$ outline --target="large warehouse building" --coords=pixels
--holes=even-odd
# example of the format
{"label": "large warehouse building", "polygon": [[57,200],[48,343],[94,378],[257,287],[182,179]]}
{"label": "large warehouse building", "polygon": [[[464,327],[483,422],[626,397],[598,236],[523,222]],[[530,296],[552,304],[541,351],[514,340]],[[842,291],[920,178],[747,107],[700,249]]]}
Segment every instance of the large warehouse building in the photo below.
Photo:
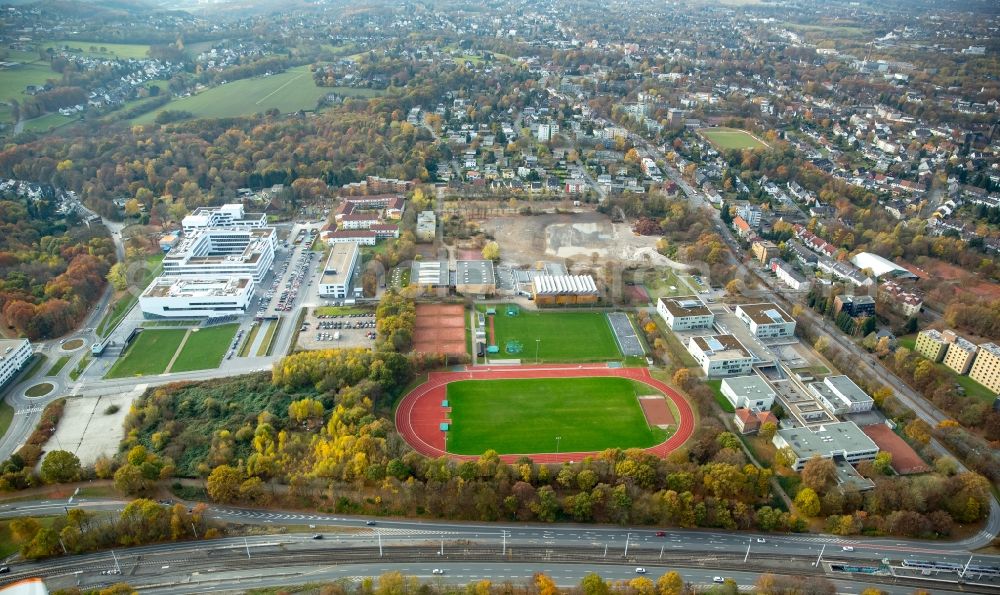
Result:
{"label": "large warehouse building", "polygon": [[267,274],[273,261],[276,244],[276,236],[274,228],[265,227],[248,230],[228,229],[207,229],[194,231],[169,252],[163,259],[163,275],[169,277],[191,277],[212,278],[236,276],[249,276],[259,283]]}
{"label": "large warehouse building", "polygon": [[536,275],[532,281],[532,296],[538,306],[551,305],[591,304],[599,301],[599,293],[593,277],[589,275]]}
{"label": "large warehouse building", "polygon": [[139,306],[145,318],[203,318],[245,314],[248,310],[255,286],[253,279],[249,276],[217,278],[185,278],[161,276],[154,280],[139,297]]}
{"label": "large warehouse building", "polygon": [[458,260],[456,264],[455,289],[457,293],[469,296],[489,296],[496,293],[496,280],[493,262],[489,260]]}

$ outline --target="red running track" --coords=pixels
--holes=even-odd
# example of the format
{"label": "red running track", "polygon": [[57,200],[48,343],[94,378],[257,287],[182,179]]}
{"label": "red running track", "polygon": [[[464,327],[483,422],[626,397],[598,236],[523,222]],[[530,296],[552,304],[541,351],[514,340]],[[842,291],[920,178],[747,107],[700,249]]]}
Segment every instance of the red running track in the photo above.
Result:
{"label": "red running track", "polygon": [[[610,368],[602,364],[563,366],[558,365],[477,367],[455,372],[431,372],[428,380],[407,394],[396,409],[395,420],[397,429],[406,441],[420,454],[433,458],[445,456],[461,460],[477,460],[477,456],[451,454],[446,452],[444,433],[440,429],[440,424],[449,420],[447,412],[440,404],[446,397],[446,384],[459,380],[469,380],[592,377],[621,377],[643,382],[663,392],[674,404],[680,416],[677,431],[663,443],[646,449],[649,453],[662,457],[677,449],[692,436],[694,429],[694,414],[688,402],[672,388],[651,376],[647,368]],[[502,455],[501,460],[510,463],[522,456],[528,456],[538,463],[558,463],[581,460],[588,456],[595,456],[597,452],[567,452],[563,453],[531,453]]]}

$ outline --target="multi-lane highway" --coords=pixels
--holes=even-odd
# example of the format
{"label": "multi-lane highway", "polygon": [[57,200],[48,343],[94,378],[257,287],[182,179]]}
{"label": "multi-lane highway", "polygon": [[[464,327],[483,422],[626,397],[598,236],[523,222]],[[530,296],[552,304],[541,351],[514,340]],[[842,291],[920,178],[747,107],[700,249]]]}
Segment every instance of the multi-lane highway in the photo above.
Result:
{"label": "multi-lane highway", "polygon": [[[860,592],[855,578],[831,572],[828,563],[841,561],[863,566],[884,559],[915,558],[965,564],[989,536],[980,534],[961,541],[934,543],[914,540],[843,537],[824,535],[781,535],[673,529],[667,530],[580,525],[497,524],[378,519],[324,514],[214,506],[207,511],[210,519],[236,526],[254,527],[248,537],[231,537],[217,540],[163,544],[14,565],[6,580],[39,575],[58,587],[80,582],[88,586],[110,580],[103,572],[120,568],[126,581],[147,591],[180,592],[199,582],[198,591],[219,587],[265,586],[276,579],[288,583],[372,575],[398,568],[416,576],[440,567],[448,579],[464,582],[485,578],[519,578],[544,570],[562,584],[576,583],[590,568],[607,567],[604,577],[635,576],[636,566],[656,575],[668,569],[685,570],[685,579],[696,583],[710,576],[734,576],[740,584],[751,584],[764,571],[833,578],[842,582],[841,592]],[[20,502],[0,505],[0,518],[61,514],[67,505],[102,512],[119,511],[125,504],[119,500],[87,500]],[[975,564],[1000,565],[998,557],[976,556]],[[912,580],[892,583],[914,590]],[[943,583],[933,586],[936,593],[949,586]],[[275,533],[261,536],[261,527]]]}

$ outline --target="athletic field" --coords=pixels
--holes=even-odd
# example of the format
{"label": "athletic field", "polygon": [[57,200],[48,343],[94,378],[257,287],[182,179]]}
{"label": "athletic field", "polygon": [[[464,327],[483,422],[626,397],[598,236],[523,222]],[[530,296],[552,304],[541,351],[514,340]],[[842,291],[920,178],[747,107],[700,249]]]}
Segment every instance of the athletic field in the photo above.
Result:
{"label": "athletic field", "polygon": [[767,145],[746,131],[730,128],[719,127],[717,128],[702,129],[698,132],[718,148],[724,150],[736,150],[765,148]]}
{"label": "athletic field", "polygon": [[[519,358],[524,363],[534,363],[537,353],[539,362],[553,362],[576,363],[615,360],[622,358],[606,315],[602,312],[533,312],[521,310],[514,316],[507,316],[507,306],[502,304],[496,307],[495,325],[496,341],[501,352],[492,357],[503,358]],[[508,353],[507,348],[510,341],[521,343],[521,353]]]}
{"label": "athletic field", "polygon": [[615,447],[626,448],[647,448],[663,442],[667,432],[658,428],[650,428],[637,399],[638,394],[655,394],[654,388],[622,377],[578,377],[574,378],[548,378],[459,381],[446,385],[451,424],[448,434],[447,451],[454,454],[479,455],[491,448],[501,454],[554,453],[557,449],[561,452],[591,452]]}

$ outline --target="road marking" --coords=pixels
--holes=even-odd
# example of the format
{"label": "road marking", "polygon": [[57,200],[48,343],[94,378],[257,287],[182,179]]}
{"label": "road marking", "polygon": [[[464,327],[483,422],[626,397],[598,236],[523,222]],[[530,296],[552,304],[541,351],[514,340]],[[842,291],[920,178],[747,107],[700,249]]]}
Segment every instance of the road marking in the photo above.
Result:
{"label": "road marking", "polygon": [[24,415],[42,412],[44,408],[40,407],[33,407],[25,409],[17,410],[14,415]]}

